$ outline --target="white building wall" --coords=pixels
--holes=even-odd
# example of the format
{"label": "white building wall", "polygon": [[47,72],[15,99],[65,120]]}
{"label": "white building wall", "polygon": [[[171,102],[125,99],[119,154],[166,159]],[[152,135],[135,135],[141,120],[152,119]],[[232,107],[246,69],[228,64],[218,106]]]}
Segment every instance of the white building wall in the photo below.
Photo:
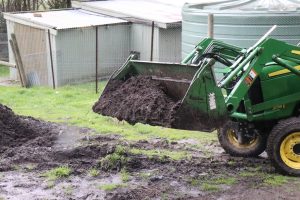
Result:
{"label": "white building wall", "polygon": [[58,86],[84,81],[82,80],[93,77],[92,70],[94,73],[95,65],[95,27],[90,27],[88,28],[82,28],[63,30],[59,30],[56,37],[56,53],[55,51],[57,62],[57,82]]}
{"label": "white building wall", "polygon": [[[56,53],[55,51],[57,62],[57,82],[58,86],[61,85],[79,82],[89,81],[95,79],[96,55],[96,27],[91,27],[87,28],[82,28],[63,30],[59,30],[56,39]],[[130,49],[129,51],[130,36],[128,24],[122,24],[120,25],[110,25],[98,27],[98,75],[101,77],[109,76],[110,74],[121,66],[129,55]]]}
{"label": "white building wall", "polygon": [[175,27],[177,28],[160,29],[159,34],[159,60],[162,62],[174,62],[178,63],[181,62],[181,27]]}
{"label": "white building wall", "polygon": [[130,24],[122,24],[120,25],[114,25],[102,26],[98,27],[99,52],[98,53],[99,57],[98,64],[99,68],[98,72],[101,77],[109,76],[117,69],[122,66],[130,54]]}
{"label": "white building wall", "polygon": [[[142,24],[137,24],[133,23],[131,27],[131,51],[136,51],[140,53],[140,60],[142,60],[149,61],[151,57],[151,43],[152,27],[148,25]],[[159,41],[159,28],[155,27],[154,32],[153,56],[153,61],[159,61],[159,53],[158,49]]]}

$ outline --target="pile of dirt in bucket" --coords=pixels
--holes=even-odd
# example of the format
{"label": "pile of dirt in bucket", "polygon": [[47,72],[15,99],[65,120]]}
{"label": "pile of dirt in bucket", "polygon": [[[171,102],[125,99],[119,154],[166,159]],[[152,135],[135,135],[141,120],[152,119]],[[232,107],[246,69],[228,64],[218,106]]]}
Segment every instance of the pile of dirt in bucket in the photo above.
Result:
{"label": "pile of dirt in bucket", "polygon": [[166,127],[191,130],[211,130],[216,123],[200,113],[189,108],[187,108],[181,105],[181,101],[175,100],[170,97],[167,92],[167,88],[162,81],[154,80],[149,76],[133,76],[125,81],[117,80],[111,80],[97,102],[93,105],[93,111],[102,115],[115,117],[119,120],[124,120],[132,124],[141,123]]}
{"label": "pile of dirt in bucket", "polygon": [[94,112],[107,116],[113,116],[120,120],[125,120],[133,124],[137,122],[160,126],[171,127],[173,120],[173,115],[178,106],[178,103],[170,98],[166,93],[166,87],[159,81],[150,79],[152,77],[142,76],[134,76],[123,82],[118,80],[114,80],[111,82],[103,93],[99,100],[93,107]]}

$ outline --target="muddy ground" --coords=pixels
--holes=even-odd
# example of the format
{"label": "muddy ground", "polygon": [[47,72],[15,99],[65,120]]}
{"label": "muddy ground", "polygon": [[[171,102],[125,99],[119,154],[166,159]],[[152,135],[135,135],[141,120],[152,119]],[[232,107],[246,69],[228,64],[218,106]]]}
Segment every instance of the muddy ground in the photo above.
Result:
{"label": "muddy ground", "polygon": [[[63,124],[48,123],[28,117],[15,116],[8,108],[2,106],[0,114],[0,134],[1,138],[0,157],[0,199],[300,199],[300,182],[298,178],[282,177],[277,175],[266,157],[252,158],[234,158],[225,154],[217,142],[202,144],[192,140],[171,141],[161,138],[156,138],[146,141],[127,141],[117,135],[100,135],[89,129],[67,126]],[[71,169],[71,173],[64,177],[51,179],[44,174],[62,165]],[[144,153],[139,153],[132,149],[138,149],[144,152],[162,152],[166,151],[176,153],[183,151],[187,153],[187,158],[170,158],[167,154],[163,156],[151,155]]]}
{"label": "muddy ground", "polygon": [[146,124],[189,130],[199,130],[206,131],[211,130],[220,124],[220,119],[216,120],[208,119],[207,115],[189,107],[181,102],[182,99],[178,99],[171,95],[166,85],[163,81],[155,80],[150,76],[132,76],[125,81],[119,80],[110,80],[98,101],[93,105],[93,111],[102,115],[115,117],[120,120],[125,120],[133,125],[138,122]]}

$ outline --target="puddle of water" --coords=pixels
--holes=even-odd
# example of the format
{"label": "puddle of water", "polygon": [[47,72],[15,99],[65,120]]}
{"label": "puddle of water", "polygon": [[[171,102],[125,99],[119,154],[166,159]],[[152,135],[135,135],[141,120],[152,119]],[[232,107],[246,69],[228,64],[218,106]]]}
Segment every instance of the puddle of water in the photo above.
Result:
{"label": "puddle of water", "polygon": [[123,182],[118,174],[114,175],[110,175],[106,177],[102,178],[92,178],[88,176],[84,177],[75,176],[56,182],[54,186],[49,188],[49,182],[43,178],[37,176],[37,173],[33,173],[29,172],[26,173],[22,172],[15,171],[11,172],[5,172],[1,173],[0,186],[0,198],[12,200],[16,200],[49,199],[66,199],[70,198],[75,199],[105,199],[106,191],[100,189],[100,185],[111,184],[119,184]]}
{"label": "puddle of water", "polygon": [[33,174],[26,174],[15,171],[13,172],[5,172],[1,173],[2,177],[0,181],[0,189],[1,187],[0,197],[5,199],[14,200],[30,200],[34,198],[37,199],[45,198],[50,199],[56,199],[58,198],[53,195],[52,195],[50,190],[45,190],[42,186],[42,184],[40,184],[44,181],[37,177]]}

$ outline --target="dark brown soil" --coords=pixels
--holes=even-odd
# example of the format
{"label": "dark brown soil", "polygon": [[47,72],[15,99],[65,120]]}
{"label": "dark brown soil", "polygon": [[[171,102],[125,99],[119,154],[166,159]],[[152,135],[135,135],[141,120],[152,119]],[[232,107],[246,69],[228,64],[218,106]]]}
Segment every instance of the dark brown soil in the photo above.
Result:
{"label": "dark brown soil", "polygon": [[53,145],[57,135],[57,132],[53,131],[55,127],[54,124],[48,123],[34,119],[30,117],[22,117],[14,114],[12,110],[5,106],[0,104],[0,156],[1,154],[0,169],[1,171],[13,168],[12,167],[12,163],[29,162],[33,161],[36,162],[43,162],[47,157],[43,156],[37,157],[36,154],[44,154]]}
{"label": "dark brown soil", "polygon": [[115,117],[120,120],[124,120],[132,124],[139,122],[140,123],[180,129],[209,131],[218,125],[214,122],[216,121],[209,120],[207,116],[189,108],[181,105],[181,101],[175,100],[171,98],[166,87],[162,81],[154,80],[148,76],[132,76],[124,82],[119,80],[110,80],[98,101],[93,105],[93,111],[102,115]]}
{"label": "dark brown soil", "polygon": [[50,124],[28,117],[22,117],[15,115],[11,109],[5,106],[0,104],[0,153],[4,153],[6,151],[11,148],[16,148],[22,145],[30,145],[31,147],[35,147],[40,146],[49,147],[52,145],[55,138],[55,135],[52,130],[54,128]]}
{"label": "dark brown soil", "polygon": [[[112,149],[105,146],[107,143],[85,145],[78,147],[67,148],[68,145],[72,143],[78,143],[78,140],[82,140],[84,133],[88,131],[82,128],[71,129],[72,127],[41,121],[30,117],[26,117],[15,115],[11,109],[5,106],[0,104],[0,171],[5,171],[13,169],[17,165],[21,163],[34,163],[41,169],[45,169],[62,165],[68,165],[75,168],[75,172],[84,170],[95,164],[98,158],[109,153]],[[109,137],[103,137],[100,141],[111,140]],[[57,143],[62,140],[66,142],[59,146]],[[71,134],[70,139],[63,137],[67,134]],[[76,135],[81,134],[76,140]]]}
{"label": "dark brown soil", "polygon": [[120,120],[125,120],[133,124],[139,122],[154,125],[169,127],[171,126],[173,120],[172,116],[178,102],[176,102],[166,95],[166,89],[160,81],[152,80],[151,77],[145,77],[141,76],[135,77],[135,76],[130,78],[125,82],[117,80],[115,81],[111,81],[106,90],[102,94],[100,99],[93,107],[94,112],[102,114],[106,116],[112,116],[117,118]]}
{"label": "dark brown soil", "polygon": [[[40,122],[40,121],[29,118],[20,117],[14,114],[11,109],[7,107],[0,104],[0,153],[5,152],[8,148],[17,147],[29,141],[31,146],[39,145],[50,146],[52,145],[53,137],[51,130],[51,128],[44,123]],[[47,136],[46,140],[39,140],[39,136],[43,135]],[[36,138],[35,142],[31,141]]]}

